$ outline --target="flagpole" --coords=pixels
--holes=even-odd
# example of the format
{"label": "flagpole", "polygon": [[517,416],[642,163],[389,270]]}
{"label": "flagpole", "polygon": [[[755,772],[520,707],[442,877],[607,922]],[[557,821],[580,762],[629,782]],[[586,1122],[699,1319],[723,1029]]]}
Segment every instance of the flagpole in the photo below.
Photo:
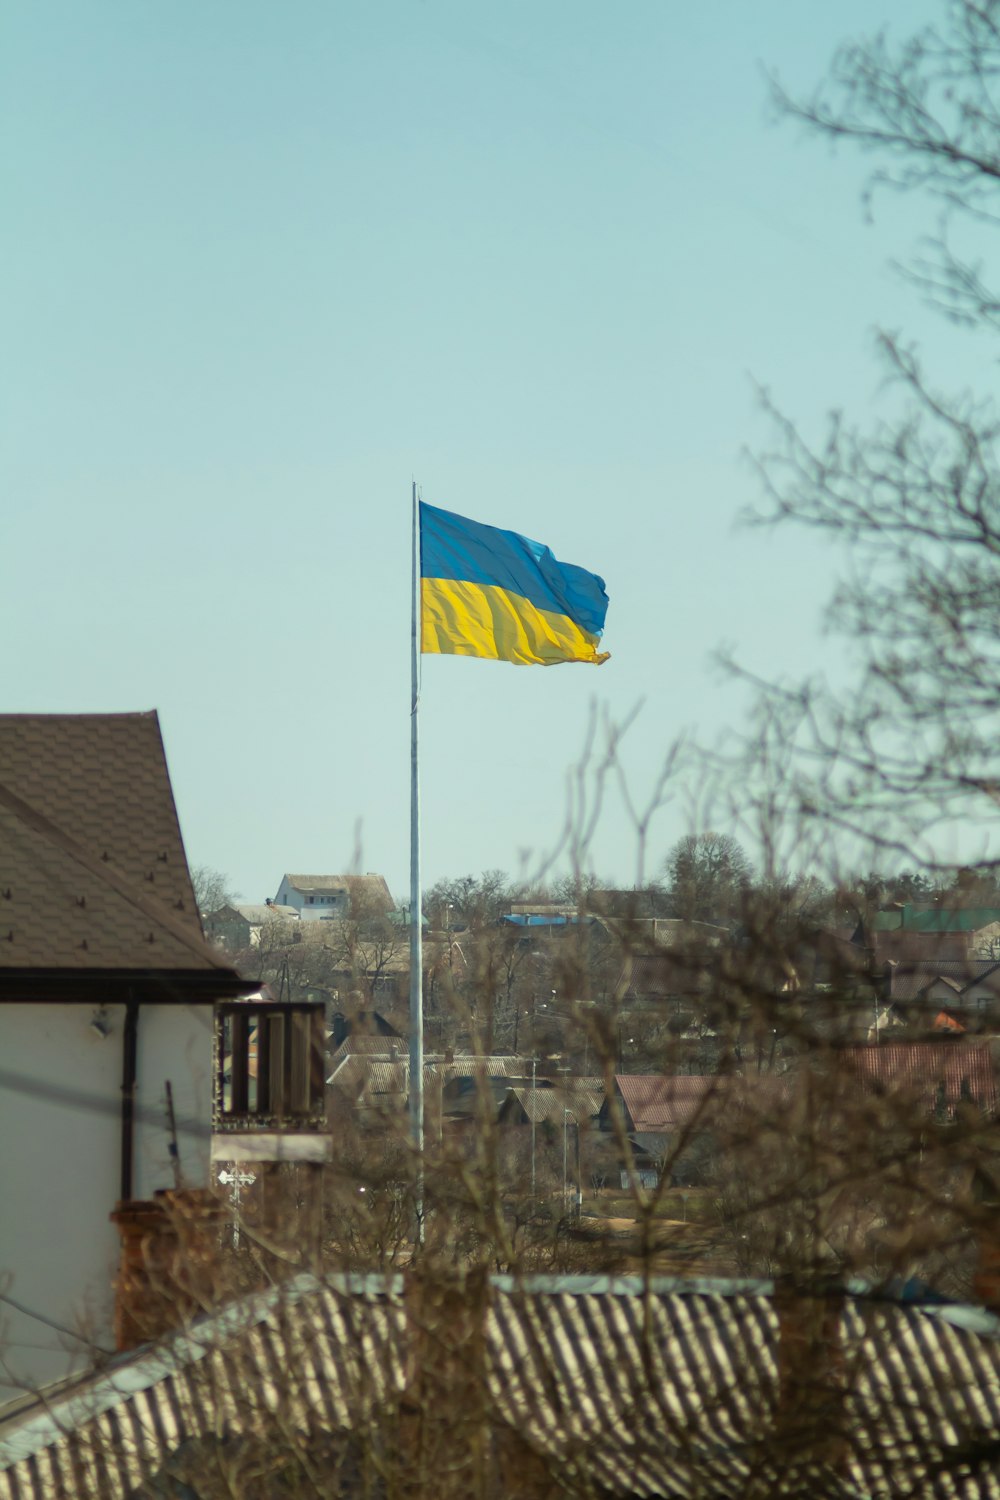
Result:
{"label": "flagpole", "polygon": [[424,1100],[423,1083],[422,923],[420,859],[420,817],[418,731],[420,643],[420,544],[417,487],[414,480],[412,488],[411,693],[411,809],[410,882],[410,993],[409,1104],[411,1140],[416,1159],[416,1243],[423,1243],[423,1178]]}

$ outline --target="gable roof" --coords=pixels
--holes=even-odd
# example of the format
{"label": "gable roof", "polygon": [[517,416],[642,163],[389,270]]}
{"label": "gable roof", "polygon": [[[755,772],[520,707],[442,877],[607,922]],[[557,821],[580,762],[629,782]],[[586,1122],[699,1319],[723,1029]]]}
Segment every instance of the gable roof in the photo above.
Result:
{"label": "gable roof", "polygon": [[252,990],[204,939],[191,885],[156,713],[110,715],[0,715],[0,995],[28,999],[36,990],[49,998],[90,998],[87,982],[101,986],[103,998],[111,998],[115,983],[131,982],[136,976],[161,985],[163,1000],[190,998],[189,990],[211,983],[219,994]]}
{"label": "gable roof", "polygon": [[373,900],[388,911],[393,909],[393,901],[384,877],[378,874],[368,873],[361,875],[322,875],[285,873],[279,883],[279,892],[284,885],[304,894],[324,892],[329,893],[349,893],[353,899],[357,896],[363,896],[368,900]]}
{"label": "gable roof", "polygon": [[901,961],[889,967],[889,997],[893,1000],[908,1000],[918,998],[935,980],[940,979],[958,992],[985,986],[1000,999],[1000,962],[993,959],[962,959],[953,960],[942,959]]}
{"label": "gable roof", "polygon": [[[706,1125],[721,1118],[721,1111],[733,1108],[760,1112],[763,1117],[787,1101],[789,1094],[789,1079],[770,1074],[748,1076],[726,1073],[710,1075],[615,1075],[616,1090],[627,1111],[631,1131],[643,1133],[682,1129],[693,1123]],[[607,1099],[602,1107],[602,1117],[607,1113],[611,1100]]]}
{"label": "gable roof", "polygon": [[702,1076],[622,1075],[615,1075],[616,1087],[627,1110],[633,1131],[655,1132],[683,1127],[705,1110],[713,1099],[721,1097],[729,1082],[728,1077],[720,1075]]}
{"label": "gable roof", "polygon": [[263,903],[241,904],[233,908],[238,915],[252,925],[261,925],[270,921],[281,919],[299,921],[299,913],[297,908],[291,906],[265,902]]}
{"label": "gable roof", "polygon": [[560,1088],[534,1088],[527,1086],[508,1087],[501,1108],[501,1118],[508,1119],[523,1116],[525,1123],[534,1119],[536,1123],[549,1122],[561,1128],[565,1119],[569,1125],[578,1126],[581,1120],[594,1119],[599,1113],[604,1094],[575,1091],[571,1093]]}
{"label": "gable roof", "polygon": [[[820,1297],[777,1291],[773,1283],[592,1276],[489,1277],[478,1298],[466,1285],[420,1290],[418,1277],[370,1275],[299,1276],[290,1284],[252,1295],[155,1346],[147,1346],[56,1392],[30,1400],[0,1428],[0,1496],[26,1500],[114,1500],[196,1478],[206,1456],[200,1440],[225,1445],[233,1474],[254,1438],[294,1443],[296,1452],[326,1454],[323,1471],[330,1496],[361,1493],[348,1444],[352,1436],[407,1471],[426,1422],[463,1409],[470,1393],[491,1467],[510,1462],[507,1494],[526,1476],[544,1480],[544,1492],[625,1497],[743,1496],[994,1495],[1000,1427],[1000,1320],[972,1306],[910,1304],[842,1294]],[[468,1425],[458,1421],[449,1448],[431,1447],[437,1462],[468,1461]]]}

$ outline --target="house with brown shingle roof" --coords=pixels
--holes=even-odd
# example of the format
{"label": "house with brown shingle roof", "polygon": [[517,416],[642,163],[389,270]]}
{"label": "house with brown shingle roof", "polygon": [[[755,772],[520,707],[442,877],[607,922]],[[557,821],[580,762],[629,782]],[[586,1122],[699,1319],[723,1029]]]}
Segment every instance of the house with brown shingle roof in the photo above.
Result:
{"label": "house with brown shingle roof", "polygon": [[40,1386],[112,1347],[111,1284],[119,1243],[108,1218],[118,1200],[151,1197],[158,1188],[207,1182],[213,1094],[213,1006],[254,990],[202,936],[155,712],[112,715],[0,715],[0,1122],[3,1229],[0,1239],[0,1305],[4,1349],[0,1404],[26,1386]]}

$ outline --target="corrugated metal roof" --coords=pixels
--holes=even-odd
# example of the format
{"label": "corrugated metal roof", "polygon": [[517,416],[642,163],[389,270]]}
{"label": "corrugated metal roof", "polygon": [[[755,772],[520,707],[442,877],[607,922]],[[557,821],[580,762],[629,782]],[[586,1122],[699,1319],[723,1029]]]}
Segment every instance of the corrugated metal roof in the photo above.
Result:
{"label": "corrugated metal roof", "polygon": [[1000,922],[1000,907],[972,907],[945,909],[941,908],[921,909],[906,905],[902,912],[902,930],[932,933],[971,933]]}
{"label": "corrugated metal roof", "polygon": [[345,1058],[327,1079],[328,1083],[339,1092],[356,1101],[366,1100],[373,1096],[389,1094],[405,1095],[408,1085],[408,1060],[390,1062],[363,1056]]}
{"label": "corrugated metal roof", "polygon": [[592,1096],[575,1093],[571,1095],[555,1089],[533,1089],[529,1086],[509,1089],[508,1096],[514,1097],[523,1109],[529,1121],[534,1117],[536,1123],[549,1122],[561,1127],[565,1113],[569,1124],[575,1125],[599,1112],[600,1101],[592,1108]]}
{"label": "corrugated metal roof", "polygon": [[379,1056],[386,1060],[391,1060],[394,1052],[399,1056],[408,1056],[408,1040],[402,1037],[394,1039],[383,1034],[375,1034],[360,1032],[351,1032],[338,1046],[332,1055],[331,1061],[341,1061],[348,1057],[357,1056]]}
{"label": "corrugated metal roof", "polygon": [[[523,1076],[530,1071],[530,1064],[515,1056],[493,1056],[457,1055],[448,1060],[444,1054],[425,1054],[425,1064],[440,1073],[463,1076],[474,1075],[481,1070],[488,1076]],[[394,1052],[399,1060],[408,1057],[408,1042],[406,1038],[393,1039],[384,1035],[353,1033],[342,1041],[332,1056],[332,1061],[338,1062],[355,1055],[386,1061],[392,1060]]]}
{"label": "corrugated metal roof", "polygon": [[[109,1368],[29,1405],[0,1428],[0,1500],[125,1500],[169,1468],[181,1479],[186,1452],[202,1465],[224,1441],[228,1472],[237,1473],[242,1440],[295,1437],[286,1451],[328,1450],[336,1435],[371,1442],[406,1467],[411,1451],[399,1444],[401,1400],[418,1423],[461,1411],[472,1381],[494,1445],[487,1452],[524,1455],[546,1475],[550,1493],[612,1497],[735,1500],[747,1493],[852,1500],[871,1495],[1000,1496],[1000,1324],[977,1308],[922,1307],[861,1298],[775,1296],[769,1284],[570,1277],[492,1278],[480,1303],[456,1287],[437,1296],[398,1276],[303,1278],[245,1300],[163,1344],[114,1361]],[[327,1467],[328,1495],[357,1495],[356,1473],[341,1485]],[[467,1434],[458,1429],[453,1458],[469,1463]],[[428,1335],[434,1340],[434,1360],[421,1357]]]}
{"label": "corrugated metal roof", "polygon": [[[480,1058],[470,1055],[460,1055],[454,1057],[449,1061],[437,1058],[429,1060],[429,1064],[438,1073],[447,1077],[460,1076],[474,1076],[481,1071],[488,1077],[525,1077],[526,1068],[524,1060],[513,1056],[489,1056]],[[526,1070],[530,1072],[530,1064]]]}
{"label": "corrugated metal roof", "polygon": [[364,1095],[405,1094],[408,1087],[409,1061],[386,1062],[369,1058],[361,1060],[365,1068],[364,1081]]}

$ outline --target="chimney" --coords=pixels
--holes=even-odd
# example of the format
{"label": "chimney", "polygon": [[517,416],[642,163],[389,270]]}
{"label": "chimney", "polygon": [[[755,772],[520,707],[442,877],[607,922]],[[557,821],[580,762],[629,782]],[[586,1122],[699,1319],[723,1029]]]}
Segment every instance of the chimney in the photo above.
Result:
{"label": "chimney", "polygon": [[[847,1406],[851,1387],[850,1372],[846,1367],[841,1337],[846,1298],[839,1288],[813,1290],[788,1278],[777,1282],[772,1304],[779,1326],[779,1341],[775,1352],[778,1378],[777,1400],[768,1442],[777,1445],[787,1474],[801,1473],[804,1480],[820,1466],[842,1473],[849,1457]],[[855,1310],[862,1311],[862,1303],[855,1302]],[[809,1493],[805,1483],[801,1493]]]}
{"label": "chimney", "polygon": [[117,1225],[121,1240],[121,1255],[115,1285],[115,1338],[118,1351],[127,1351],[185,1325],[191,1318],[219,1299],[219,1226],[227,1217],[226,1207],[208,1190],[159,1190],[151,1200],[120,1200],[109,1218]]}

